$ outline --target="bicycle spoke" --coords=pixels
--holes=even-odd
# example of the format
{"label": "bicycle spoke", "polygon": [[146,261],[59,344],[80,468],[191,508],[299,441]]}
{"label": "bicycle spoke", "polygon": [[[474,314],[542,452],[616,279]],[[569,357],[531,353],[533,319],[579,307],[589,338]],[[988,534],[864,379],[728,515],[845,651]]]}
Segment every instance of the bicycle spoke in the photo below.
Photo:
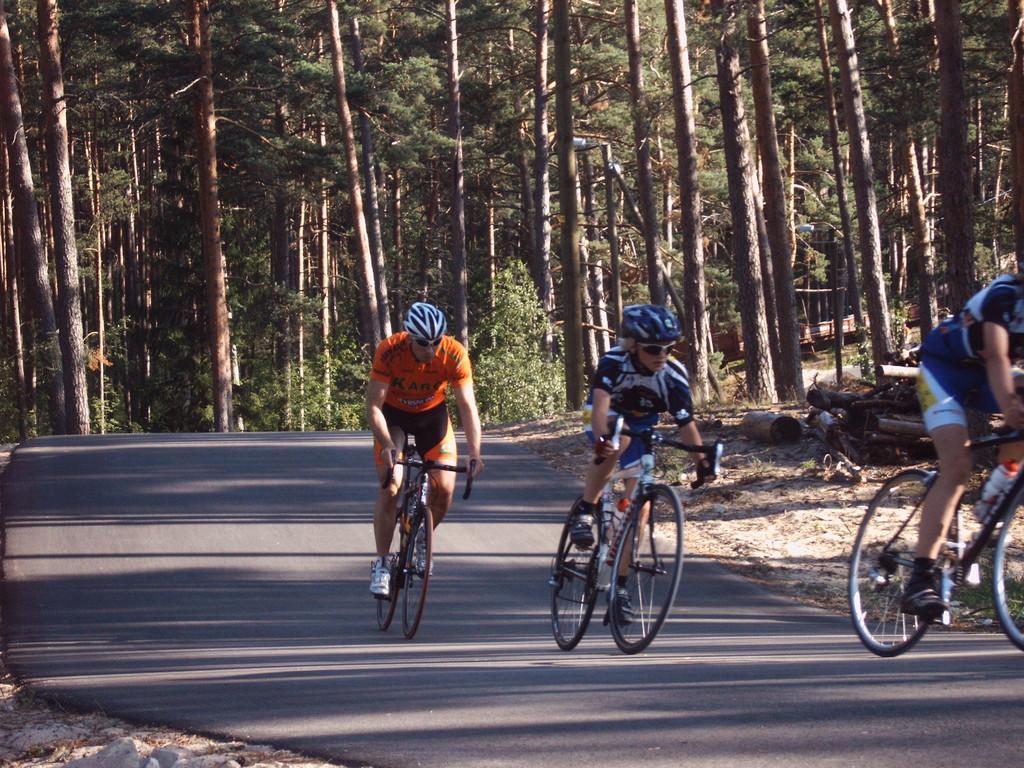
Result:
{"label": "bicycle spoke", "polygon": [[433,526],[431,512],[428,506],[419,506],[409,533],[405,556],[403,607],[403,631],[406,637],[410,639],[415,635],[421,621],[431,574]]}
{"label": "bicycle spoke", "polygon": [[677,497],[667,486],[651,486],[648,496],[649,501],[627,531],[618,551],[613,572],[627,577],[625,587],[612,590],[609,601],[610,619],[613,636],[620,649],[627,653],[637,653],[645,649],[656,636],[673,605],[678,588],[683,556],[682,512]]}
{"label": "bicycle spoke", "polygon": [[563,527],[557,552],[553,560],[549,583],[552,588],[551,601],[552,632],[558,646],[563,650],[572,650],[582,638],[589,624],[597,599],[595,550],[581,551],[573,547],[569,534],[571,523],[570,517]]}
{"label": "bicycle spoke", "polygon": [[1016,516],[1016,506],[1004,524],[1004,530],[1000,532],[996,544],[993,565],[993,591],[997,614],[1002,628],[1007,637],[1018,648],[1024,651],[1024,544],[1018,540],[1024,532]]}
{"label": "bicycle spoke", "polygon": [[918,470],[910,470],[899,474],[883,485],[871,502],[860,526],[851,557],[848,590],[852,621],[858,636],[868,649],[880,656],[895,656],[909,649],[927,631],[928,623],[901,612],[900,601],[905,584],[911,572],[921,505],[927,486],[928,473]]}

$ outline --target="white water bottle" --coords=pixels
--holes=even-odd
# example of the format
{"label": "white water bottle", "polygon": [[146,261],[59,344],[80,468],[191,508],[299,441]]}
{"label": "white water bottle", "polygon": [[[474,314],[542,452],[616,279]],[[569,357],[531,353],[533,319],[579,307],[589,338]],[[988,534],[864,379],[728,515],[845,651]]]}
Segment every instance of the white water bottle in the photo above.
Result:
{"label": "white water bottle", "polygon": [[1011,459],[997,465],[988,478],[973,509],[973,514],[980,524],[988,523],[989,518],[1001,501],[1015,479],[1018,471],[1018,465],[1016,461]]}

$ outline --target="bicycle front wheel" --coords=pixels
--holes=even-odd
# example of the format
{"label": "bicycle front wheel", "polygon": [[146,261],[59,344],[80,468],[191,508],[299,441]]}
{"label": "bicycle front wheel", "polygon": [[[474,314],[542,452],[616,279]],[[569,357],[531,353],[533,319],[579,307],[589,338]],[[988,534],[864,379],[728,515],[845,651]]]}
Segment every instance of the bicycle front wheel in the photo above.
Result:
{"label": "bicycle front wheel", "polygon": [[848,585],[848,595],[853,625],[862,643],[876,655],[887,657],[896,656],[908,650],[921,638],[928,628],[928,621],[901,612],[900,603],[904,587],[911,574],[923,500],[934,474],[919,470],[908,470],[898,474],[885,483],[874,496],[860,525],[851,556]]}
{"label": "bicycle front wheel", "polygon": [[642,507],[634,507],[629,526],[621,537],[613,568],[620,583],[625,576],[625,586],[613,586],[609,593],[610,626],[617,646],[627,654],[640,653],[650,644],[663,624],[674,603],[678,589],[683,559],[683,512],[676,494],[666,485],[653,485],[645,497]]}
{"label": "bicycle front wheel", "polygon": [[1024,545],[1021,541],[1021,537],[1024,533],[1024,525],[1018,524],[1017,513],[1022,499],[1019,496],[1013,509],[1006,517],[996,543],[993,561],[993,589],[996,611],[1003,630],[1010,641],[1019,649],[1024,650]]}
{"label": "bicycle front wheel", "polygon": [[419,626],[426,600],[432,562],[432,549],[433,527],[432,515],[428,506],[423,506],[413,520],[409,535],[405,558],[403,601],[403,630],[405,637],[411,639],[415,634]]}
{"label": "bicycle front wheel", "polygon": [[597,578],[596,546],[589,550],[579,550],[572,544],[570,534],[573,518],[571,512],[563,527],[549,582],[552,588],[551,597],[551,612],[552,630],[555,641],[562,650],[570,651],[580,642],[588,626],[595,606],[597,594],[596,584]]}
{"label": "bicycle front wheel", "polygon": [[390,566],[389,595],[386,597],[375,597],[378,626],[381,631],[386,631],[391,625],[396,609],[398,601],[399,586],[397,576],[396,557],[390,556]]}

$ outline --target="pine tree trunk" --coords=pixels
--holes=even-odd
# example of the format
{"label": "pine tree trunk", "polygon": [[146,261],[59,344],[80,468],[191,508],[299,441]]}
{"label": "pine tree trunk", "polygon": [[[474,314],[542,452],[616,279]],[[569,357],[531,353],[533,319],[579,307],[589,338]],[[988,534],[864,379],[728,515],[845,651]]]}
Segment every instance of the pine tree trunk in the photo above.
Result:
{"label": "pine tree trunk", "polygon": [[780,350],[776,382],[781,399],[802,399],[804,395],[793,273],[790,257],[791,250],[790,233],[787,223],[785,190],[773,106],[764,0],[754,0],[747,13],[748,44],[751,57],[751,73],[756,133],[762,161],[764,216],[771,257]]}
{"label": "pine tree trunk", "polygon": [[846,190],[846,173],[840,147],[838,116],[836,106],[822,0],[816,0],[816,14],[820,60],[825,88],[825,99],[829,125],[829,142],[831,151],[837,203],[840,217],[843,256],[846,272],[844,281],[848,296],[848,301],[853,311],[859,343],[864,343],[863,335],[865,327],[857,267],[853,245],[853,233]]}
{"label": "pine tree trunk", "polygon": [[580,278],[578,211],[576,204],[576,160],[573,142],[574,134],[572,107],[572,90],[569,29],[569,0],[554,0],[553,12],[556,94],[556,113],[559,179],[559,197],[562,229],[561,239],[562,278],[565,294],[563,319],[566,375],[566,404],[571,410],[582,407],[585,382],[583,375],[582,342],[582,302]]}
{"label": "pine tree trunk", "polygon": [[97,136],[94,132],[91,136],[86,135],[84,143],[86,156],[87,178],[89,188],[95,240],[95,294],[97,351],[96,356],[98,419],[99,433],[106,434],[106,409],[105,332],[105,300],[103,288],[104,281],[102,256],[106,247],[104,240],[104,231],[101,198],[100,165]]}
{"label": "pine tree trunk", "polygon": [[146,244],[145,225],[137,220],[136,212],[141,210],[141,195],[139,175],[137,138],[134,128],[130,133],[130,161],[128,213],[126,219],[125,256],[125,309],[127,324],[126,334],[127,382],[125,408],[129,423],[148,426],[145,390],[148,351],[146,341],[146,331],[148,323],[146,312],[145,268],[140,254],[146,252],[139,243]]}
{"label": "pine tree trunk", "polygon": [[44,101],[48,187],[54,240],[53,249],[57,282],[57,314],[65,391],[66,429],[69,434],[88,434],[90,430],[89,406],[85,372],[84,346],[77,249],[75,238],[74,206],[68,145],[67,114],[58,30],[58,10],[56,0],[38,0],[37,7],[41,75],[44,83]]}
{"label": "pine tree trunk", "polygon": [[364,216],[359,171],[352,120],[347,98],[339,19],[336,0],[328,0],[328,21],[330,32],[336,104],[338,108],[347,169],[349,199],[357,249],[356,258],[356,276],[360,300],[359,305],[362,318],[361,327],[367,329],[361,341],[375,348],[383,339],[373,280],[372,257],[370,252],[369,237]]}
{"label": "pine tree trunk", "polygon": [[964,64],[959,0],[947,0],[936,4],[935,27],[938,44],[940,99],[940,149],[938,183],[940,195],[951,306],[959,310],[977,289],[974,263],[973,206],[970,193],[971,161],[967,132],[966,98],[964,88]]}
{"label": "pine tree trunk", "polygon": [[1015,237],[1015,249],[1018,271],[1024,270],[1024,0],[1008,0],[1009,16],[1013,55],[1008,87],[1009,118],[1008,129],[1011,140],[1011,156],[1012,220]]}
{"label": "pine tree trunk", "polygon": [[[13,358],[16,397],[18,410],[18,432],[20,441],[24,441],[28,436],[28,396],[25,367],[25,353],[22,326],[19,269],[14,234],[13,198],[11,192],[11,180],[8,155],[6,145],[0,148],[0,162],[2,166],[3,202],[3,249],[5,272],[5,291],[10,308],[10,335]],[[0,3],[0,17],[4,13]]]}
{"label": "pine tree trunk", "polygon": [[403,178],[400,168],[395,168],[392,173],[391,181],[392,219],[392,246],[394,250],[394,276],[393,285],[395,289],[392,293],[392,305],[400,327],[405,314],[405,297],[402,290],[405,259],[406,259],[404,239],[404,232],[402,224],[403,206]]}
{"label": "pine tree trunk", "polygon": [[682,0],[665,0],[668,35],[668,51],[672,72],[673,102],[675,122],[675,142],[677,155],[681,213],[680,228],[684,254],[683,273],[685,315],[682,319],[686,332],[689,368],[691,373],[691,383],[698,400],[705,401],[708,396],[710,344],[710,329],[708,316],[701,219],[701,199],[698,181],[693,89],[686,28]]}
{"label": "pine tree trunk", "polygon": [[642,215],[647,271],[647,280],[651,303],[664,304],[666,300],[660,265],[658,225],[651,157],[650,118],[647,113],[642,72],[643,65],[640,49],[640,30],[638,0],[625,0],[625,20],[629,66],[629,75],[634,144],[637,159],[638,191]]}
{"label": "pine tree trunk", "polygon": [[207,318],[212,367],[214,426],[216,432],[229,432],[233,422],[231,348],[226,293],[225,259],[221,248],[216,145],[216,122],[214,102],[212,57],[210,39],[208,0],[188,0],[188,26],[189,48],[196,65],[198,78],[194,86],[194,118],[198,148],[199,194],[203,256],[205,267]]}
{"label": "pine tree trunk", "polygon": [[446,39],[448,82],[448,132],[453,144],[451,174],[452,238],[451,249],[452,255],[454,335],[467,348],[469,343],[467,294],[468,282],[466,255],[466,229],[460,80],[461,76],[458,53],[458,38],[455,0],[446,0]]}
{"label": "pine tree trunk", "polygon": [[879,364],[888,361],[894,351],[882,264],[881,243],[874,183],[874,174],[860,83],[860,74],[851,22],[846,0],[829,0],[831,22],[834,42],[839,52],[838,59],[843,94],[844,110],[849,138],[851,167],[858,217],[865,296],[867,301],[873,362]]}
{"label": "pine tree trunk", "polygon": [[[903,125],[899,127],[899,153],[905,172],[908,211],[914,235],[913,253],[918,280],[919,325],[922,338],[938,323],[938,310],[935,292],[933,245],[929,236],[929,228],[917,157],[916,143],[907,125]],[[891,0],[878,0],[886,28],[888,48],[892,62],[899,60],[900,44]],[[901,75],[894,62],[890,67],[890,76],[896,81]]]}
{"label": "pine tree trunk", "polygon": [[735,277],[738,287],[748,395],[755,402],[772,401],[775,387],[769,344],[759,251],[754,194],[754,174],[749,151],[749,136],[739,87],[741,82],[739,56],[732,42],[736,26],[738,0],[714,0],[713,9],[720,18],[721,32],[716,49],[716,62],[732,218]]}
{"label": "pine tree trunk", "polygon": [[65,392],[57,330],[47,262],[43,247],[40,223],[16,77],[14,69],[10,35],[2,0],[0,0],[0,108],[2,112],[4,138],[8,150],[16,242],[27,273],[30,277],[35,323],[36,352],[44,361],[49,389],[49,406],[50,428],[54,434],[65,434]]}
{"label": "pine tree trunk", "polygon": [[534,137],[533,236],[534,260],[532,264],[532,272],[541,305],[545,313],[544,346],[549,359],[553,360],[556,352],[556,343],[551,324],[554,318],[555,306],[554,285],[551,272],[551,202],[549,168],[548,125],[548,24],[550,12],[550,0],[536,0],[535,30],[534,107],[533,132]]}
{"label": "pine tree trunk", "polygon": [[615,190],[613,162],[610,145],[606,143],[602,145],[602,160],[605,184],[605,200],[607,220],[606,237],[609,245],[610,265],[610,273],[609,277],[610,285],[609,293],[611,297],[611,319],[612,327],[617,329],[621,319],[622,305],[620,263],[620,248],[617,224],[618,215]]}
{"label": "pine tree trunk", "polygon": [[[392,332],[387,274],[384,255],[379,198],[375,169],[376,165],[373,139],[369,117],[364,109],[359,109],[359,115],[362,171],[366,186],[366,198],[365,203],[372,262],[376,289],[379,320],[383,336],[390,336]],[[365,73],[365,66],[362,50],[362,42],[358,19],[354,17],[350,19],[354,65],[357,72]]]}

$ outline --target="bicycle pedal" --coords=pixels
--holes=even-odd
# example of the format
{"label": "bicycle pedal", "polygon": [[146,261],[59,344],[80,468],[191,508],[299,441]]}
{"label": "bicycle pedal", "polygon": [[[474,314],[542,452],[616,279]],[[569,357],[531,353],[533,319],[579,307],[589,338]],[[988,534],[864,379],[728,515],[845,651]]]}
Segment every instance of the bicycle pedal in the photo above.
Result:
{"label": "bicycle pedal", "polygon": [[939,618],[939,622],[944,626],[950,626],[952,621],[951,616],[951,612],[948,610],[944,610]]}
{"label": "bicycle pedal", "polygon": [[979,585],[981,582],[980,568],[978,563],[973,563],[970,567],[965,579],[966,583],[973,585]]}

